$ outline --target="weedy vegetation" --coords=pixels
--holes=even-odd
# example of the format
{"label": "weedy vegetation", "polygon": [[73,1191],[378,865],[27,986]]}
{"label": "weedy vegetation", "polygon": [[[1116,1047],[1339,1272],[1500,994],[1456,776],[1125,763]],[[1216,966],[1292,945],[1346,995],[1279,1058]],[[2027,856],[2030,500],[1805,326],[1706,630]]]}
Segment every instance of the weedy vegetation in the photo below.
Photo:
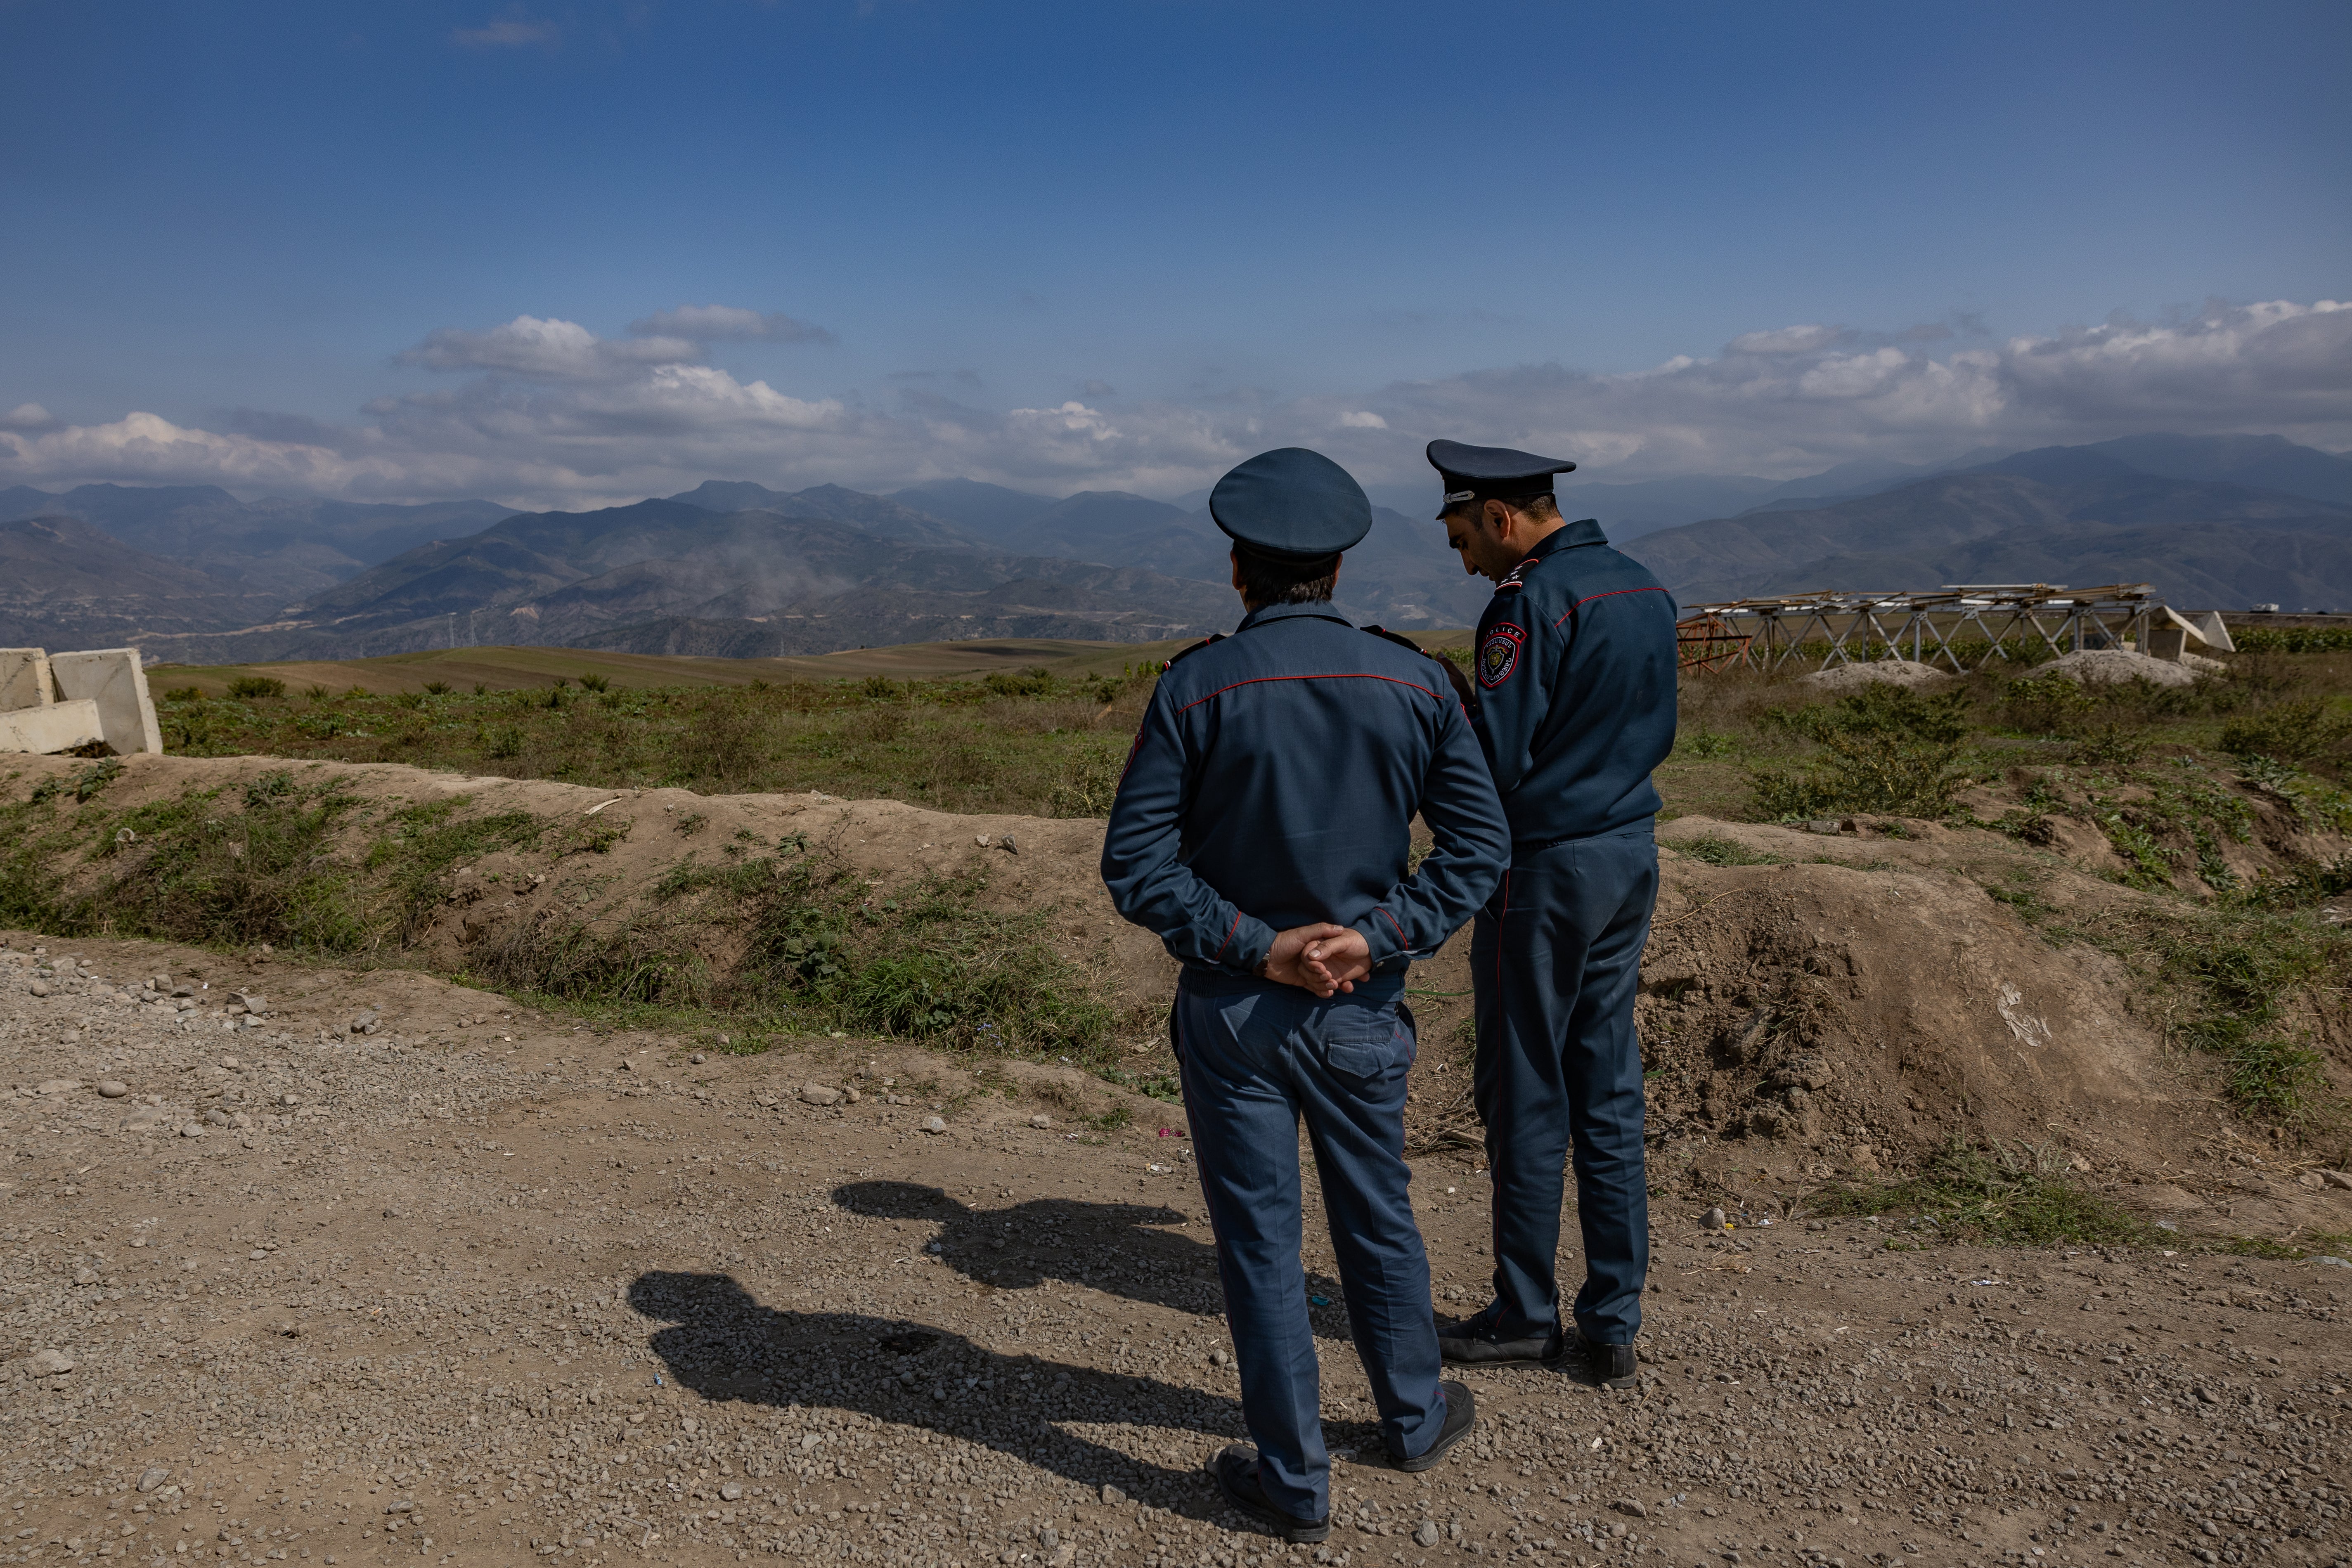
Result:
{"label": "weedy vegetation", "polygon": [[849,797],[889,796],[945,810],[1064,816],[1105,816],[1157,667],[1138,664],[1114,675],[1058,676],[1041,667],[960,679],[800,680],[736,687],[619,688],[599,673],[512,690],[459,693],[439,679],[395,696],[313,689],[306,702],[289,702],[276,677],[236,677],[226,698],[207,699],[197,687],[166,689],[157,705],[168,749],[176,753],[397,763],[488,775],[554,779],[598,787],[684,787],[709,794],[819,790]]}
{"label": "weedy vegetation", "polygon": [[1915,1175],[1885,1184],[1829,1187],[1811,1194],[1801,1206],[1804,1215],[1820,1217],[1879,1215],[1897,1222],[1897,1237],[2021,1246],[2144,1244],[2154,1232],[2147,1223],[2103,1195],[2066,1179],[2059,1158],[2051,1149],[1996,1144],[1979,1147],[1955,1140]]}
{"label": "weedy vegetation", "polygon": [[[1877,832],[1905,818],[1994,828],[2033,848],[2056,848],[2093,832],[2114,852],[2107,876],[2160,901],[2120,906],[2089,929],[2071,929],[2029,884],[1987,889],[2052,941],[2101,945],[2151,983],[2147,1001],[2178,1047],[2215,1059],[2220,1092],[2239,1110],[2304,1131],[2343,1121],[2321,1036],[2352,1022],[2352,929],[2329,904],[2352,893],[2352,857],[2326,847],[2352,830],[2352,637],[2298,630],[2249,634],[2225,670],[2186,687],[2080,685],[2024,658],[1924,691],[1885,685],[1832,698],[1793,679],[1738,671],[1685,677],[1680,699],[1684,739],[1657,776],[1670,808],[1769,823],[1864,815]],[[1680,847],[1717,865],[1749,864],[1760,857],[1713,837]]]}

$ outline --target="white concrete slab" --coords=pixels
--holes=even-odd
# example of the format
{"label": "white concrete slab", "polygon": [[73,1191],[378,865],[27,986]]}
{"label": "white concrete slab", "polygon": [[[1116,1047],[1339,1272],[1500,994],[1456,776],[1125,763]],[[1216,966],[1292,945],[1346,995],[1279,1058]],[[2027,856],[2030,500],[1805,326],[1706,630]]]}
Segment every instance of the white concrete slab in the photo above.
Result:
{"label": "white concrete slab", "polygon": [[67,751],[105,739],[99,704],[89,700],[75,700],[0,712],[0,752],[55,753]]}
{"label": "white concrete slab", "polygon": [[46,650],[38,648],[0,648],[0,711],[48,706],[54,700],[49,662]]}
{"label": "white concrete slab", "polygon": [[118,754],[163,752],[160,728],[138,653],[132,648],[63,652],[50,657],[50,668],[62,699],[88,699],[98,703],[107,745]]}

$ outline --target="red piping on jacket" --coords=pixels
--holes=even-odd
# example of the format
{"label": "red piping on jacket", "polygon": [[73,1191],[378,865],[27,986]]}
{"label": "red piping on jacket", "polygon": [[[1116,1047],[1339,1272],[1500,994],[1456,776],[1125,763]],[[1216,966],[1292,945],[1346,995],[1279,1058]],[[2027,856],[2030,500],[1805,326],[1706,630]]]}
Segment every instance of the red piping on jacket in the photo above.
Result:
{"label": "red piping on jacket", "polygon": [[1496,1004],[1499,1018],[1501,1005],[1501,989],[1504,973],[1504,945],[1502,921],[1507,915],[1510,872],[1507,868],[1502,883],[1502,904],[1496,914]]}
{"label": "red piping on jacket", "polygon": [[1583,605],[1602,598],[1630,594],[1651,593],[1664,593],[1667,591],[1663,585],[1611,591],[1589,596],[1578,602],[1554,622],[1554,629]]}
{"label": "red piping on jacket", "polygon": [[1222,954],[1223,947],[1229,943],[1232,936],[1237,929],[1240,919],[1243,918],[1243,913],[1237,909],[1235,918],[1225,937],[1211,956],[1213,961]]}
{"label": "red piping on jacket", "polygon": [[1174,710],[1179,714],[1226,692],[1245,685],[1283,681],[1312,680],[1328,679],[1362,679],[1379,680],[1400,685],[1436,698],[1439,694],[1432,689],[1394,678],[1379,676],[1366,672],[1329,673],[1318,675],[1253,678],[1221,688]]}

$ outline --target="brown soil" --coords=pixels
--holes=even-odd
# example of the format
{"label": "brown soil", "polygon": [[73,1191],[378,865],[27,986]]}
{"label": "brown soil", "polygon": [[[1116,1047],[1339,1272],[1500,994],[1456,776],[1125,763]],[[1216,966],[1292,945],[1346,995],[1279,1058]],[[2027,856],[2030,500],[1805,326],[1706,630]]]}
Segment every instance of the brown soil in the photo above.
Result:
{"label": "brown soil", "polygon": [[[1059,1068],[947,1060],[885,1040],[840,1040],[694,1063],[691,1040],[620,1034],[402,969],[350,970],[17,931],[12,951],[89,963],[34,997],[28,960],[0,959],[0,1106],[5,1531],[0,1559],[60,1552],[390,1559],[719,1562],[757,1551],[908,1563],[1240,1563],[1270,1548],[1217,1505],[1202,1467],[1240,1431],[1210,1251],[1176,1110]],[[2045,902],[2084,920],[2143,898],[1989,833],[1810,834],[1685,818],[1664,827],[1665,882],[1641,1004],[1653,1054],[1655,1266],[1640,1393],[1615,1396],[1536,1371],[1481,1375],[1479,1439],[1429,1476],[1403,1477],[1351,1456],[1371,1427],[1318,1215],[1307,1229],[1341,1521],[1327,1560],[2033,1560],[2340,1562],[2352,1271],[2191,1250],[2194,1234],[2352,1231],[2352,1192],[2298,1186],[2298,1157],[2218,1105],[2203,1062],[2171,1054],[2121,960],[2046,942],[1983,889],[2022,869]],[[667,866],[751,833],[808,833],[883,883],[982,856],[992,898],[1045,908],[1134,1020],[1127,1049],[1148,1069],[1171,972],[1154,942],[1114,923],[1095,877],[1097,823],[950,816],[881,802],[608,792],[373,767],[340,770],[385,803],[462,793],[473,806],[627,824],[606,853],[517,858],[530,893],[460,888],[404,963],[453,970],[502,926],[543,917],[618,920]],[[2182,1232],[2180,1254],[1912,1247],[1870,1220],[1806,1221],[1801,1196],[1833,1175],[1906,1168],[1955,1135],[2035,1143]],[[1425,995],[1413,1121],[1418,1203],[1443,1301],[1483,1297],[1486,1215],[1459,1037],[1467,998]],[[112,805],[257,776],[268,761],[139,758],[106,795]],[[95,988],[161,973],[202,985],[188,1014]],[[1712,837],[1785,863],[1716,866],[1674,848]],[[1415,989],[1466,990],[1457,940]],[[257,988],[265,1021],[241,1027],[215,999]],[[1711,1203],[1747,1221],[1728,1234],[1696,1228]],[[859,1096],[812,1104],[810,1083]]]}

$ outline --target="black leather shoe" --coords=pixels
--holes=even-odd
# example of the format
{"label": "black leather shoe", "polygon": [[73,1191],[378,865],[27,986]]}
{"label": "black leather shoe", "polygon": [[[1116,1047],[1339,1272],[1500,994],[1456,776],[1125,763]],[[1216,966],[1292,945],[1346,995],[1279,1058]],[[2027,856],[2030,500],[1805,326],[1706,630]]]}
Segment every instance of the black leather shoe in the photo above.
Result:
{"label": "black leather shoe", "polygon": [[1220,1452],[1212,1468],[1221,1492],[1231,1506],[1263,1523],[1287,1543],[1316,1543],[1326,1540],[1330,1532],[1329,1518],[1311,1521],[1296,1519],[1274,1506],[1266,1498],[1260,1480],[1255,1450],[1245,1445],[1234,1445]]}
{"label": "black leather shoe", "polygon": [[1637,1383],[1638,1356],[1633,1344],[1604,1344],[1586,1339],[1580,1330],[1573,1330],[1559,1352],[1559,1363],[1586,1373],[1598,1385],[1618,1390],[1632,1389]]}
{"label": "black leather shoe", "polygon": [[1437,1438],[1426,1451],[1413,1458],[1392,1461],[1395,1468],[1407,1473],[1418,1473],[1432,1468],[1443,1460],[1448,1451],[1473,1430],[1476,1423],[1475,1394],[1465,1384],[1448,1379],[1439,1385],[1445,1403],[1445,1415]]}
{"label": "black leather shoe", "polygon": [[1438,1331],[1442,1361],[1451,1364],[1482,1368],[1552,1365],[1559,1353],[1559,1342],[1549,1331],[1521,1338],[1501,1339],[1495,1331],[1492,1307],[1466,1320]]}

